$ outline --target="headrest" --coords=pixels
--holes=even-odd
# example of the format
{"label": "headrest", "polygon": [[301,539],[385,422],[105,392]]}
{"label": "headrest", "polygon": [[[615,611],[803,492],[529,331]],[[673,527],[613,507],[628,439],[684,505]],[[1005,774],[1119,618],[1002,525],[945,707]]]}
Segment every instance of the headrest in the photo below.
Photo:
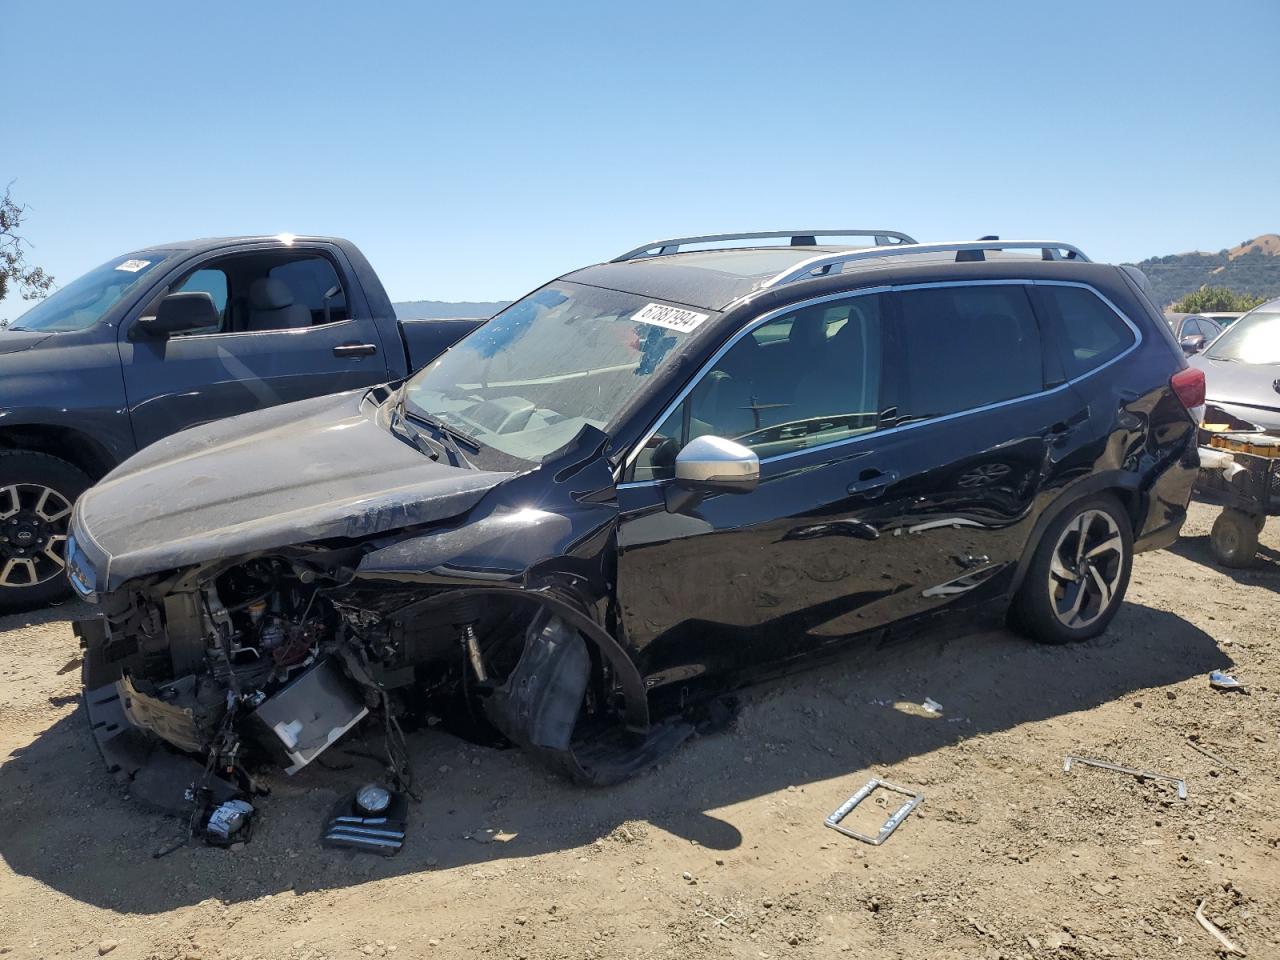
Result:
{"label": "headrest", "polygon": [[249,295],[249,300],[251,308],[259,310],[276,310],[286,308],[294,302],[293,294],[287,285],[279,279],[268,277],[256,279],[251,285]]}
{"label": "headrest", "polygon": [[826,325],[824,321],[825,308],[805,310],[798,313],[792,323],[789,334],[788,339],[791,344],[803,347],[820,348],[826,340]]}

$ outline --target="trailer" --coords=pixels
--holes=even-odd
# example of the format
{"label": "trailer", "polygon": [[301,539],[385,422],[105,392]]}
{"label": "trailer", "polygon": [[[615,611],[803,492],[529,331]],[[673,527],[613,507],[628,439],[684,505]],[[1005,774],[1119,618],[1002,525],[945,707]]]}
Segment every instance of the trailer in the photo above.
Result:
{"label": "trailer", "polygon": [[1198,498],[1224,508],[1213,525],[1210,536],[1210,549],[1215,559],[1225,567],[1246,568],[1254,563],[1259,545],[1259,537],[1268,517],[1280,515],[1280,437],[1262,433],[1218,432],[1201,429],[1201,466],[1195,489]]}

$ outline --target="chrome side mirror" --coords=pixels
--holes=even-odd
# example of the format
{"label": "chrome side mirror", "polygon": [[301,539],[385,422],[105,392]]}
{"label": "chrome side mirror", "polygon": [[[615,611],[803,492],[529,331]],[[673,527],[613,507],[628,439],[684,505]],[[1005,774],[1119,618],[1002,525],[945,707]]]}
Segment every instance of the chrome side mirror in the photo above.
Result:
{"label": "chrome side mirror", "polygon": [[1206,337],[1202,334],[1191,334],[1181,338],[1179,343],[1185,355],[1189,356],[1194,355],[1203,350],[1206,344]]}
{"label": "chrome side mirror", "polygon": [[757,487],[760,474],[759,457],[753,450],[736,442],[713,435],[704,435],[691,440],[677,455],[675,461],[675,482],[668,488],[667,505],[669,510],[678,511],[709,493],[749,493]]}

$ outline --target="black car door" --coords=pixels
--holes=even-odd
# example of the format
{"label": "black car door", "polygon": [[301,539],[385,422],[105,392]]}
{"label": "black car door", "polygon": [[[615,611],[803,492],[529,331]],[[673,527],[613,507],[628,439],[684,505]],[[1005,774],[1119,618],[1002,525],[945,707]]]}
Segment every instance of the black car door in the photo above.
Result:
{"label": "black car door", "polygon": [[[126,394],[136,441],[140,448],[162,437],[194,425],[273,405],[380,383],[390,376],[376,325],[335,267],[332,253],[320,248],[297,247],[286,250],[240,254],[207,260],[168,284],[162,292],[199,290],[211,294],[221,317],[221,326],[162,339],[141,337],[124,323],[120,343]],[[263,290],[273,290],[277,299],[259,299]],[[154,310],[159,298],[153,297],[148,307]]]}
{"label": "black car door", "polygon": [[891,298],[894,320],[887,341],[886,395],[893,408],[895,447],[890,455],[898,479],[885,495],[887,535],[902,542],[913,563],[911,588],[885,600],[876,614],[891,621],[935,611],[955,603],[999,596],[1006,588],[1038,516],[1046,489],[1059,483],[1063,472],[1077,469],[1071,460],[1072,440],[1090,416],[1078,394],[1071,389],[1032,304],[1031,284],[1002,281],[926,285],[896,289]]}
{"label": "black car door", "polygon": [[[900,565],[899,550],[879,534],[880,495],[893,476],[879,432],[883,296],[875,293],[831,298],[762,318],[729,343],[696,378],[641,450],[619,492],[618,593],[628,641],[637,648],[651,687],[798,656],[843,636],[878,625],[864,611],[878,599],[901,589],[911,570]],[[761,460],[760,486],[749,494],[716,494],[677,514],[664,509],[664,491],[676,450],[694,436],[719,435],[754,448]]]}

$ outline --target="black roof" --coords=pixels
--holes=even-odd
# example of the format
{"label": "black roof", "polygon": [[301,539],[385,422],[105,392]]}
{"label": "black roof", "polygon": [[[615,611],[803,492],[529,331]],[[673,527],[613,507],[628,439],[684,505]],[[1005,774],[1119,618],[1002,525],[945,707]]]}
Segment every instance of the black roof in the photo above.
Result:
{"label": "black roof", "polygon": [[296,235],[284,233],[275,235],[249,235],[192,239],[152,245],[132,252],[138,254],[202,253],[226,247],[257,243],[268,244],[278,244],[285,241],[294,242],[319,242],[333,244],[343,248],[350,246],[350,242],[342,238],[327,236],[305,235]]}
{"label": "black roof", "polygon": [[1091,282],[1103,274],[1114,277],[1116,267],[1082,260],[1044,260],[1037,256],[988,251],[984,260],[958,260],[956,252],[902,253],[844,263],[842,272],[767,287],[769,280],[809,259],[827,253],[839,253],[852,248],[811,246],[799,247],[775,246],[693,251],[598,264],[566,274],[564,279],[718,311],[755,294],[767,295],[779,303],[831,290],[881,284],[896,284],[973,278],[1002,279],[1059,279]]}

